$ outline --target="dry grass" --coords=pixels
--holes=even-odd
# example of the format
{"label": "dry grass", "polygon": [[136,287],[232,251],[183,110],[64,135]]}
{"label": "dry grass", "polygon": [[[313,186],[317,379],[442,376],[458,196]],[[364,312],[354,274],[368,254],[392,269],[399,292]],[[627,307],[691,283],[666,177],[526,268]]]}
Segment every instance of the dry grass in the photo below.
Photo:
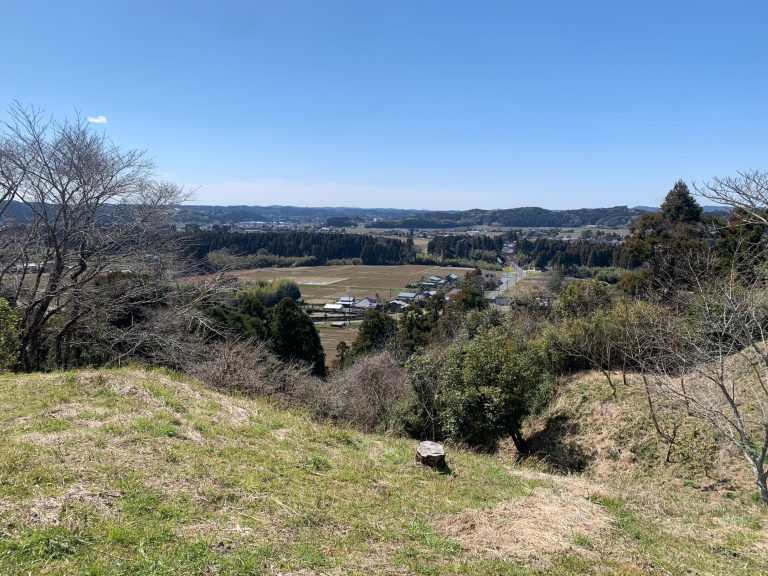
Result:
{"label": "dry grass", "polygon": [[[435,527],[445,532],[471,550],[506,559],[513,558],[538,566],[551,566],[553,557],[566,553],[587,557],[594,557],[593,548],[603,548],[608,542],[611,534],[611,517],[603,507],[560,486],[552,487],[536,487],[531,494],[511,502],[504,502],[486,510],[473,510],[454,515],[448,515],[435,522]],[[583,547],[576,546],[573,541],[584,543]]]}
{"label": "dry grass", "polygon": [[351,345],[356,338],[359,330],[358,324],[341,327],[332,327],[328,325],[316,324],[320,338],[326,357],[326,363],[329,364],[338,357],[337,347],[340,342],[344,341],[347,345]]}

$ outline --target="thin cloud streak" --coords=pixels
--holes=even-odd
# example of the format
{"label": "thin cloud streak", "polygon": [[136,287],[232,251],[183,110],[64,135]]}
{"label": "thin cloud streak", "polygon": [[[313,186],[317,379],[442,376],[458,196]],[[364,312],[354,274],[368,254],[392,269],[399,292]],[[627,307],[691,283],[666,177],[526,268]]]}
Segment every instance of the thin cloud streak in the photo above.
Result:
{"label": "thin cloud streak", "polygon": [[86,120],[90,123],[97,124],[107,124],[108,120],[106,116],[104,115],[100,115],[96,116],[88,116]]}

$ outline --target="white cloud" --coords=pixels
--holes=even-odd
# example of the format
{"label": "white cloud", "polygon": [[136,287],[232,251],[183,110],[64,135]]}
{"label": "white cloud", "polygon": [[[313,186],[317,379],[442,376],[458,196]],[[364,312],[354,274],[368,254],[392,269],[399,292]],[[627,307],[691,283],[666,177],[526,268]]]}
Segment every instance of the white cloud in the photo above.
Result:
{"label": "white cloud", "polygon": [[99,116],[88,116],[86,120],[90,123],[97,124],[107,124],[108,120],[106,116],[102,115],[97,115]]}

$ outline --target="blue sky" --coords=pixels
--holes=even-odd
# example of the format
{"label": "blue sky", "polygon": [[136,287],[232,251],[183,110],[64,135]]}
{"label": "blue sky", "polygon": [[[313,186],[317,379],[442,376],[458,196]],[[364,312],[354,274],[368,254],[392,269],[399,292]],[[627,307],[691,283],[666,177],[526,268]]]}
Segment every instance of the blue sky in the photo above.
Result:
{"label": "blue sky", "polygon": [[197,188],[197,203],[378,206],[441,209],[540,206],[552,208],[658,204],[677,179],[700,182],[746,169],[768,169],[768,1],[565,1],[335,0],[54,2],[0,0],[0,50],[4,56],[0,98],[3,111],[13,99],[39,106],[54,115],[106,116],[107,123],[93,125],[123,147],[147,149],[161,176]]}

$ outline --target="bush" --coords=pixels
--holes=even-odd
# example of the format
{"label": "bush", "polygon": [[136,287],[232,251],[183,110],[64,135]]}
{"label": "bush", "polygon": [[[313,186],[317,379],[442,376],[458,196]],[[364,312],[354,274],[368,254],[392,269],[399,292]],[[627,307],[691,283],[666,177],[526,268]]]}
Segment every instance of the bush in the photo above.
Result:
{"label": "bush", "polygon": [[360,356],[351,366],[334,374],[327,383],[328,406],[333,417],[365,431],[389,431],[395,427],[394,417],[396,406],[410,393],[406,374],[389,351],[381,351],[376,353]]}
{"label": "bush", "polygon": [[465,328],[447,347],[428,350],[411,357],[405,364],[411,386],[410,405],[399,416],[405,431],[414,436],[437,440],[448,438],[482,450],[493,451],[502,437],[510,436],[520,451],[524,453],[525,443],[521,434],[522,420],[544,408],[551,391],[550,366],[554,363],[546,347],[547,340],[542,333],[531,332],[518,322],[507,321],[494,311],[478,311],[470,314]]}
{"label": "bush", "polygon": [[209,357],[205,360],[193,363],[186,367],[186,371],[212,388],[254,396],[267,397],[288,405],[308,407],[314,414],[325,415],[329,412],[324,395],[325,385],[321,380],[312,376],[312,366],[299,362],[283,362],[269,351],[266,343],[260,342],[256,343],[243,341],[223,341],[212,344]]}
{"label": "bush", "polygon": [[459,338],[447,349],[441,376],[443,383],[443,426],[447,436],[476,448],[493,451],[502,437],[510,436],[520,452],[525,452],[525,443],[521,433],[522,420],[544,407],[551,389],[551,379],[547,369],[547,357],[535,340],[522,333],[509,333],[502,327],[494,327],[480,333],[473,339]]}
{"label": "bush", "polygon": [[247,311],[249,307],[254,305],[254,301],[259,301],[263,307],[270,308],[276,305],[284,298],[288,297],[295,301],[299,300],[301,296],[297,283],[293,280],[287,279],[277,279],[273,281],[264,281],[260,280],[254,285],[238,293],[238,298],[241,304],[241,308]]}

